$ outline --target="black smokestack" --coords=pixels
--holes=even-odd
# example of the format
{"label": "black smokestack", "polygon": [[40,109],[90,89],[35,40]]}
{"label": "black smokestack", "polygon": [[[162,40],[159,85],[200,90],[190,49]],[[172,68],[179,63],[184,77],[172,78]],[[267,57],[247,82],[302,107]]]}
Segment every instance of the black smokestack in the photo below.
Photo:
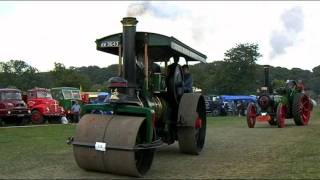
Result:
{"label": "black smokestack", "polygon": [[135,51],[135,42],[136,28],[136,24],[139,22],[133,17],[125,17],[121,22],[123,25],[123,33],[122,37],[123,47],[123,51],[124,71],[124,77],[128,82],[128,86],[131,87],[135,87],[136,83],[136,72]]}
{"label": "black smokestack", "polygon": [[267,89],[270,90],[270,86],[269,73],[270,66],[268,65],[264,65],[264,86],[269,88]]}

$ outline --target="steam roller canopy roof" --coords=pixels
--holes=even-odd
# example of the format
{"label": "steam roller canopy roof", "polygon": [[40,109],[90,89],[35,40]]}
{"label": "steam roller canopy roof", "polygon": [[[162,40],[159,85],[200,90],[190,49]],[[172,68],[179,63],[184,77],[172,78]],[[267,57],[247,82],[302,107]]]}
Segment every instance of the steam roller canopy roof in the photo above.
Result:
{"label": "steam roller canopy roof", "polygon": [[[145,34],[147,34],[148,42],[148,49],[149,53],[148,54],[150,59],[156,62],[168,61],[170,57],[177,56],[184,57],[188,61],[199,61],[205,63],[207,56],[193,49],[176,39],[176,38],[154,33],[144,32],[136,32],[136,50],[143,52]],[[121,39],[122,33],[119,33],[108,36],[96,40],[97,50],[105,52],[116,55],[118,55],[119,51],[118,49],[121,43]]]}

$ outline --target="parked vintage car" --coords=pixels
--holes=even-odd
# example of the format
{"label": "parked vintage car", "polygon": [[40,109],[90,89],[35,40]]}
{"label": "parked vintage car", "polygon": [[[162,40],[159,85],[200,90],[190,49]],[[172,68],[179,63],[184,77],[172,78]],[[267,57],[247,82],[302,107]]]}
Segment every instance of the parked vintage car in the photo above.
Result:
{"label": "parked vintage car", "polygon": [[32,123],[39,124],[43,123],[47,121],[52,122],[61,122],[61,118],[65,116],[64,108],[60,106],[59,105],[58,101],[53,99],[51,93],[49,89],[41,88],[34,88],[27,91],[27,103],[32,113]]}
{"label": "parked vintage car", "polygon": [[217,116],[221,115],[224,111],[223,106],[224,108],[223,103],[220,99],[219,96],[209,95],[205,96],[206,111],[208,115]]}
{"label": "parked vintage car", "polygon": [[23,102],[21,92],[19,89],[7,88],[2,88],[4,89],[0,89],[0,126],[2,126],[8,123],[8,124],[12,124],[23,125],[29,123],[31,120],[31,112],[24,101]]}
{"label": "parked vintage car", "polygon": [[74,102],[78,102],[80,106],[83,104],[82,101],[79,88],[71,87],[55,87],[57,88],[52,88],[51,91],[53,98],[57,100],[60,103],[58,104],[64,108],[67,119],[72,122],[73,120],[73,113],[71,112],[71,108]]}

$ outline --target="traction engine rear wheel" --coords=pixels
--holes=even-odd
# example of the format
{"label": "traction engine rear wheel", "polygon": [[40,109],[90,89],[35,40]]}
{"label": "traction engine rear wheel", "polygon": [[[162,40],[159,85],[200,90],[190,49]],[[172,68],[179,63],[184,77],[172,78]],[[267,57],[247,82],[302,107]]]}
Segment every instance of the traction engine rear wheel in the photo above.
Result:
{"label": "traction engine rear wheel", "polygon": [[280,128],[284,128],[285,126],[286,110],[286,106],[284,104],[280,103],[279,103],[277,107],[277,112],[276,114],[278,127]]}
{"label": "traction engine rear wheel", "polygon": [[302,93],[298,93],[294,95],[293,103],[292,107],[292,111],[295,124],[299,126],[307,125],[309,121],[310,117],[311,106],[309,105],[311,104],[310,100],[308,96]]}
{"label": "traction engine rear wheel", "polygon": [[199,155],[202,150],[204,146],[206,133],[206,113],[204,97],[199,94],[191,93],[185,93],[182,97],[179,105],[178,120],[179,125],[178,128],[178,132],[177,132],[180,151],[183,153],[190,154]]}
{"label": "traction engine rear wheel", "polygon": [[254,128],[256,120],[257,113],[256,108],[254,105],[255,104],[250,103],[247,109],[247,123],[249,128]]}

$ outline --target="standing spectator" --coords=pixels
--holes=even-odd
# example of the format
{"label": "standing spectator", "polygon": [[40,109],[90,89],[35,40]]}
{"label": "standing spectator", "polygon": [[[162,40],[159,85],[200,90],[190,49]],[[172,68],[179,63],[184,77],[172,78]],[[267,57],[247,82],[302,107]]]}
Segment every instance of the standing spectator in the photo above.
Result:
{"label": "standing spectator", "polygon": [[80,110],[81,108],[79,104],[78,105],[78,101],[74,101],[72,102],[73,104],[71,108],[71,112],[73,115],[73,121],[77,123],[78,121],[79,123],[80,115]]}

